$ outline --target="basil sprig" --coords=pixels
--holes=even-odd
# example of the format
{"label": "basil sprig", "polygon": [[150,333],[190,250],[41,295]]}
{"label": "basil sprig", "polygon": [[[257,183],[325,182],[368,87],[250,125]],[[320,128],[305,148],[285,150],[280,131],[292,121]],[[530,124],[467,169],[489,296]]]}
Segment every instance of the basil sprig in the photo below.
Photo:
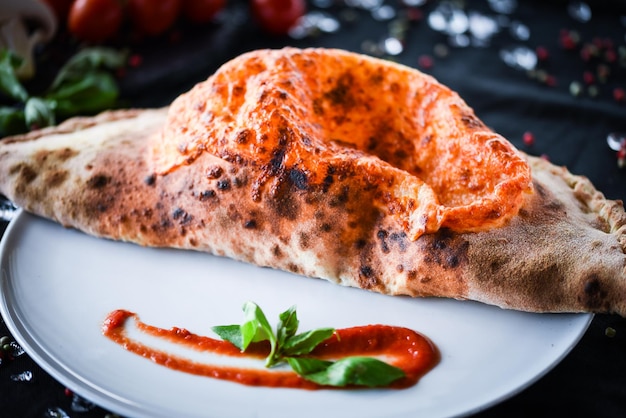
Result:
{"label": "basil sprig", "polygon": [[297,334],[299,323],[295,306],[293,306],[279,315],[279,320],[275,333],[265,315],[259,306],[252,302],[246,302],[243,307],[244,315],[244,322],[239,325],[229,325],[212,327],[213,331],[224,340],[229,341],[244,353],[251,343],[265,341],[270,343],[270,352],[266,359],[265,364],[267,368],[287,362],[294,371],[305,379],[309,380],[321,385],[341,387],[351,385],[374,387],[386,386],[405,375],[401,369],[374,358],[357,356],[353,357],[348,357],[334,361],[323,360],[307,356],[321,343],[336,333],[334,328],[321,328]]}
{"label": "basil sprig", "polygon": [[84,114],[91,114],[112,108],[117,104],[119,89],[111,70],[120,69],[125,63],[127,53],[103,47],[94,47],[80,50],[65,63],[47,89],[39,95],[31,95],[22,84],[16,75],[16,71],[22,60],[12,52],[6,49],[0,50],[0,92],[13,103],[0,107],[0,136],[21,133],[34,128],[40,128],[56,124],[58,119]]}

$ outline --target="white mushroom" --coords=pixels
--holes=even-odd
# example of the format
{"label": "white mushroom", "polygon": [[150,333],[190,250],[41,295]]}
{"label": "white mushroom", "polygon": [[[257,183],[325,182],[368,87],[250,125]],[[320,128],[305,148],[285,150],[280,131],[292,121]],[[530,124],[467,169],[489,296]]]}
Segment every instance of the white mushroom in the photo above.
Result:
{"label": "white mushroom", "polygon": [[34,51],[37,44],[49,41],[55,34],[57,27],[57,19],[51,8],[42,0],[0,0],[0,48],[7,48],[23,60],[22,65],[16,69],[17,76],[21,79],[31,78],[35,74]]}

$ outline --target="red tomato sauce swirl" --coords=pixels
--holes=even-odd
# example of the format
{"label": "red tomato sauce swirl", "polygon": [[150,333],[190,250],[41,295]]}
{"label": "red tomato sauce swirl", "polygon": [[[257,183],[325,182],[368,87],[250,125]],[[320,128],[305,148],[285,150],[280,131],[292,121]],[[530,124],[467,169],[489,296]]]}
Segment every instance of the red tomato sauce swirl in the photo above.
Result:
{"label": "red tomato sauce swirl", "polygon": [[[316,389],[329,388],[307,380],[291,371],[247,368],[201,363],[151,347],[128,336],[126,329],[128,319],[134,319],[136,328],[143,333],[198,351],[233,357],[244,357],[265,358],[269,352],[269,343],[253,343],[244,353],[229,342],[195,334],[183,328],[174,327],[165,329],[146,324],[134,313],[126,310],[115,310],[108,315],[103,324],[102,331],[105,336],[128,351],[149,359],[155,363],[177,371],[254,386],[306,389]],[[405,371],[405,377],[393,382],[389,387],[398,389],[413,386],[439,362],[440,357],[436,346],[425,336],[417,332],[406,328],[386,325],[369,325],[341,329],[311,352],[311,356],[322,359],[337,359],[350,356],[362,356],[377,357]]]}

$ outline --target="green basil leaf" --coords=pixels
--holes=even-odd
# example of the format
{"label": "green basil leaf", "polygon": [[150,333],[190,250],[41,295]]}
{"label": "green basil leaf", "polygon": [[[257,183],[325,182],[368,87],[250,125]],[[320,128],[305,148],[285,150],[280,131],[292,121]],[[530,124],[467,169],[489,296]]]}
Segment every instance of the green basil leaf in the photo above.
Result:
{"label": "green basil leaf", "polygon": [[105,72],[101,71],[85,75],[82,79],[70,84],[65,84],[58,89],[46,95],[45,99],[57,102],[56,109],[57,115],[64,117],[85,113],[95,113],[113,107],[116,103],[119,93],[118,87],[113,76]]}
{"label": "green basil leaf", "polygon": [[248,347],[250,343],[255,342],[269,340],[272,346],[272,352],[274,352],[276,342],[276,338],[270,325],[261,309],[254,302],[246,302],[243,307],[245,319],[245,322],[240,326],[243,339],[242,345],[244,350]]}
{"label": "green basil leaf", "polygon": [[227,325],[223,326],[216,326],[211,329],[224,340],[230,342],[238,348],[243,351],[243,339],[239,325]]}
{"label": "green basil leaf", "polygon": [[35,128],[41,128],[54,125],[55,123],[55,115],[54,111],[55,103],[36,97],[31,97],[26,103],[24,108],[25,122],[28,127]]}
{"label": "green basil leaf", "polygon": [[400,369],[374,358],[364,357],[349,357],[337,361],[324,370],[303,375],[303,377],[321,385],[336,386],[341,386],[352,385],[373,387],[382,386],[386,386],[396,380],[405,376],[404,372]]}
{"label": "green basil leaf", "polygon": [[86,74],[102,68],[115,69],[123,67],[126,61],[127,53],[113,49],[104,47],[95,47],[91,48],[86,48],[81,50],[71,57],[59,71],[56,77],[50,87],[50,90],[56,90],[65,84],[71,84],[83,78]]}
{"label": "green basil leaf", "polygon": [[29,95],[18,79],[15,70],[21,63],[21,59],[8,50],[4,49],[0,51],[0,90],[11,98],[23,103],[28,99]]}
{"label": "green basil leaf", "polygon": [[287,310],[279,315],[279,322],[277,328],[277,336],[278,344],[282,345],[287,339],[296,334],[299,325],[299,321],[297,317],[296,308],[294,305]]}
{"label": "green basil leaf", "polygon": [[320,328],[296,335],[289,338],[285,341],[281,349],[283,354],[287,356],[296,356],[310,353],[315,347],[333,335],[336,330],[333,328]]}
{"label": "green basil leaf", "polygon": [[0,107],[0,136],[7,136],[26,132],[28,130],[25,121],[24,109],[12,107]]}
{"label": "green basil leaf", "polygon": [[289,364],[296,373],[304,377],[305,376],[311,374],[325,371],[325,370],[334,363],[331,361],[327,361],[313,358],[303,357],[287,357],[286,359]]}

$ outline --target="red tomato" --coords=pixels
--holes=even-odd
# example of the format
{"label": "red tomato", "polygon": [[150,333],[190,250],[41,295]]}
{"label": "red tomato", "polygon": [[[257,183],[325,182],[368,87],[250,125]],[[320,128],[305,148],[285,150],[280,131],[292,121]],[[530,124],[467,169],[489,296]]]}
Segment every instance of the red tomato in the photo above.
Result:
{"label": "red tomato", "polygon": [[119,0],[75,0],[70,9],[68,20],[68,28],[71,34],[82,40],[93,42],[101,42],[112,38],[118,31],[121,25],[123,18],[123,6]]}
{"label": "red tomato", "polygon": [[214,17],[225,5],[225,0],[183,0],[182,8],[184,16],[189,20],[195,23],[205,23],[211,21]]}
{"label": "red tomato", "polygon": [[59,24],[63,24],[66,20],[68,16],[70,8],[74,0],[44,0],[44,3],[48,4],[55,14],[58,20],[59,20]]}
{"label": "red tomato", "polygon": [[289,30],[306,11],[306,7],[305,0],[251,0],[252,13],[259,24],[265,31],[275,35],[285,35]]}
{"label": "red tomato", "polygon": [[127,6],[129,15],[136,29],[141,33],[154,36],[162,33],[171,27],[178,17],[181,9],[181,0],[128,0]]}

